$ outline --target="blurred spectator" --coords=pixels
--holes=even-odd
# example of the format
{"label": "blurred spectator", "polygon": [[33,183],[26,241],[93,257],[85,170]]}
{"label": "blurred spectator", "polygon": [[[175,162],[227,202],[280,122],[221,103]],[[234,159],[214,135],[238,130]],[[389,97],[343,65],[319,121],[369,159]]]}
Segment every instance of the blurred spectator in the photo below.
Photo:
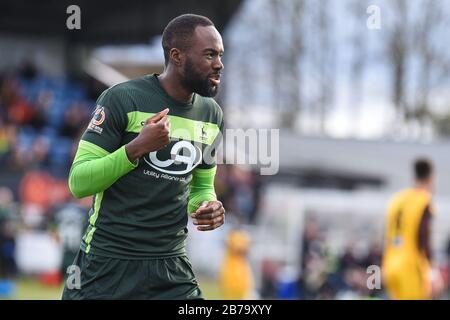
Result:
{"label": "blurred spectator", "polygon": [[372,242],[369,248],[369,251],[367,255],[362,263],[363,266],[367,267],[373,265],[379,266],[381,265],[382,253],[382,246],[380,241],[376,241]]}
{"label": "blurred spectator", "polygon": [[11,190],[5,187],[0,187],[0,280],[12,278],[16,274],[15,251],[15,240],[16,216],[17,216],[12,194]]}
{"label": "blurred spectator", "polygon": [[0,114],[0,165],[6,165],[7,163],[7,158],[13,150],[15,141],[15,128],[12,126],[6,123],[6,121],[3,117],[3,120]]}
{"label": "blurred spectator", "polygon": [[285,265],[281,270],[278,276],[277,291],[277,298],[282,299],[298,299],[298,288],[297,284],[298,280],[298,276],[292,266]]}
{"label": "blurred spectator", "polygon": [[76,140],[80,137],[82,132],[85,128],[87,124],[88,120],[88,116],[85,111],[82,105],[77,103],[73,103],[65,112],[63,122],[59,132],[60,136],[68,138],[72,140]]}
{"label": "blurred spectator", "polygon": [[79,249],[82,237],[88,225],[89,209],[92,203],[92,197],[87,197],[80,199],[75,199],[58,207],[54,211],[52,225],[57,234],[58,238],[61,242],[63,250],[63,257],[60,271],[62,274],[67,276],[67,268],[72,265],[75,257]]}
{"label": "blurred spectator", "polygon": [[261,263],[261,282],[260,294],[262,299],[274,299],[278,296],[277,289],[278,276],[279,270],[278,272],[279,267],[276,261],[265,259]]}
{"label": "blurred spectator", "polygon": [[24,78],[28,80],[32,80],[36,77],[37,73],[36,67],[34,65],[31,61],[25,60],[27,61],[24,61],[19,69],[19,75],[23,78]]}
{"label": "blurred spectator", "polygon": [[33,112],[32,108],[28,102],[20,95],[19,84],[17,80],[9,78],[2,82],[1,95],[4,106],[6,106],[7,118],[12,124],[20,126],[28,124],[32,117]]}
{"label": "blurred spectator", "polygon": [[56,179],[48,173],[44,171],[29,171],[23,178],[20,185],[20,197],[23,208],[22,212],[25,224],[31,227],[40,227],[45,223],[48,215],[51,208],[57,206],[70,199],[70,193],[66,181]]}
{"label": "blurred spectator", "polygon": [[354,243],[349,242],[341,254],[333,253],[327,248],[326,229],[321,228],[317,219],[313,214],[306,219],[303,236],[303,249],[301,257],[302,265],[302,270],[299,282],[300,298],[305,299],[356,299],[382,297],[384,293],[382,290],[375,289],[371,290],[367,287],[367,279],[371,275],[367,273],[367,268],[371,265],[375,265],[379,266],[381,262],[381,245],[378,241],[374,241],[369,247],[366,253],[359,257],[355,252]]}
{"label": "blurred spectator", "polygon": [[254,223],[256,220],[256,212],[257,214],[260,198],[260,184],[257,175],[250,170],[240,166],[232,165],[223,165],[218,167],[215,183],[216,192],[219,199],[227,209],[228,214],[232,216],[236,219],[238,224],[245,223]]}
{"label": "blurred spectator", "polygon": [[40,74],[30,62],[25,61],[16,74],[0,75],[0,162],[7,165],[16,170],[26,171],[30,169],[38,169],[45,170],[59,177],[67,176],[73,148],[87,122],[88,117],[95,104],[87,98],[87,86],[93,83],[92,92],[102,87],[94,82],[86,82],[84,86],[79,82],[62,78],[51,78]]}
{"label": "blurred spectator", "polygon": [[34,106],[32,117],[30,121],[29,126],[32,130],[32,134],[42,134],[43,129],[48,125],[49,110],[51,105],[53,101],[53,93],[47,89],[40,91],[36,102]]}
{"label": "blurred spectator", "polygon": [[343,272],[348,269],[357,268],[360,264],[354,252],[353,244],[349,243],[346,247],[344,251],[344,252],[340,258],[340,264],[339,268],[341,272]]}
{"label": "blurred spectator", "polygon": [[301,257],[301,277],[299,280],[299,285],[302,298],[311,299],[315,296],[315,294],[325,281],[325,277],[323,273],[325,268],[324,263],[324,259],[321,251],[322,249],[322,235],[320,232],[318,221],[314,216],[309,216],[306,221],[304,226],[303,235]]}

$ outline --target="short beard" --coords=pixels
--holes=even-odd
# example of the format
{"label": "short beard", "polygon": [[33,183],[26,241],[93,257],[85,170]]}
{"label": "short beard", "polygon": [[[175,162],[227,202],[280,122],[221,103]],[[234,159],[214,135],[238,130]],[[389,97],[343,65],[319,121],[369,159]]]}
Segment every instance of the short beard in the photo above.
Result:
{"label": "short beard", "polygon": [[214,97],[218,92],[218,86],[212,86],[209,80],[209,76],[204,79],[195,69],[194,64],[187,58],[184,70],[184,84],[190,91],[198,94],[205,97]]}

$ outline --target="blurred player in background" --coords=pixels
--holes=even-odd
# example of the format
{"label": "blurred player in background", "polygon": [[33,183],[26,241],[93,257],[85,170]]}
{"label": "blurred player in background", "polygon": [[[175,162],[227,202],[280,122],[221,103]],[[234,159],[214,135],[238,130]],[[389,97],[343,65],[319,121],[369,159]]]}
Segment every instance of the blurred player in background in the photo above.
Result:
{"label": "blurred player in background", "polygon": [[224,299],[231,300],[235,300],[252,299],[254,291],[254,284],[252,271],[248,259],[248,251],[250,243],[250,238],[248,234],[242,231],[234,230],[228,235],[226,243],[226,251],[220,273],[220,284]]}
{"label": "blurred player in background", "polygon": [[382,268],[384,284],[391,299],[430,299],[435,295],[432,277],[431,221],[433,215],[432,194],[434,186],[434,175],[432,163],[427,159],[417,159],[414,163],[415,186],[401,191],[394,195],[389,204],[386,217],[384,250]]}
{"label": "blurred player in background", "polygon": [[89,224],[74,264],[80,268],[80,287],[66,285],[63,295],[63,299],[199,299],[203,297],[186,253],[185,244],[187,233],[188,213],[192,214],[194,223],[200,231],[214,230],[223,224],[225,211],[221,202],[217,201],[214,186],[216,168],[215,151],[223,125],[223,112],[213,98],[217,93],[223,66],[221,59],[224,50],[221,36],[210,20],[202,16],[187,14],[173,19],[164,30],[162,38],[165,60],[165,68],[162,74],[151,74],[113,86],[104,92],[97,101],[97,108],[90,124],[81,139],[69,177],[70,190],[78,198],[95,195],[90,213]]}

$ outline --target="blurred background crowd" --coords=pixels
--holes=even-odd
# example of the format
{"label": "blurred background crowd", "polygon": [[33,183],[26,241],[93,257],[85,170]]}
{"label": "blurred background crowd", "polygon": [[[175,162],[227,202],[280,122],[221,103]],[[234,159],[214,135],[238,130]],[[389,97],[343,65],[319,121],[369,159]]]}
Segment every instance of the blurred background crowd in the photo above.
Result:
{"label": "blurred background crowd", "polygon": [[381,266],[385,207],[392,193],[411,184],[411,160],[418,156],[426,155],[436,164],[437,180],[435,200],[437,211],[432,236],[436,267],[442,277],[445,289],[439,298],[449,300],[450,262],[450,145],[448,138],[450,123],[450,51],[444,39],[448,33],[450,8],[448,1],[433,0],[393,1],[230,0],[225,2],[209,1],[200,7],[196,1],[152,1],[151,5],[141,2],[105,1],[103,5],[78,0],[81,13],[81,29],[69,30],[66,25],[68,1],[28,2],[25,10],[13,1],[3,1],[0,7],[0,185],[0,299],[59,299],[63,282],[86,227],[91,198],[75,200],[68,190],[67,178],[78,142],[90,119],[97,98],[106,88],[121,81],[162,70],[164,61],[159,39],[163,28],[172,17],[188,12],[206,15],[214,21],[224,38],[224,85],[217,99],[223,108],[226,128],[273,128],[281,130],[278,149],[279,170],[276,175],[263,176],[257,163],[238,165],[222,154],[224,164],[218,165],[215,191],[227,210],[227,225],[211,233],[199,233],[189,224],[188,248],[192,263],[207,298],[264,299],[387,299],[384,288],[368,288],[369,266]]}

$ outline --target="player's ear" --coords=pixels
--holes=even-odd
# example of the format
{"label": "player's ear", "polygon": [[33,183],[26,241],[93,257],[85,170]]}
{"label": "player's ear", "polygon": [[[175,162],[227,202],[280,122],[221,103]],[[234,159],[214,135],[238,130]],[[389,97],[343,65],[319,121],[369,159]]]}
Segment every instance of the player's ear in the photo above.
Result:
{"label": "player's ear", "polygon": [[183,54],[180,50],[176,48],[172,48],[169,53],[171,62],[176,66],[179,67],[183,64]]}

